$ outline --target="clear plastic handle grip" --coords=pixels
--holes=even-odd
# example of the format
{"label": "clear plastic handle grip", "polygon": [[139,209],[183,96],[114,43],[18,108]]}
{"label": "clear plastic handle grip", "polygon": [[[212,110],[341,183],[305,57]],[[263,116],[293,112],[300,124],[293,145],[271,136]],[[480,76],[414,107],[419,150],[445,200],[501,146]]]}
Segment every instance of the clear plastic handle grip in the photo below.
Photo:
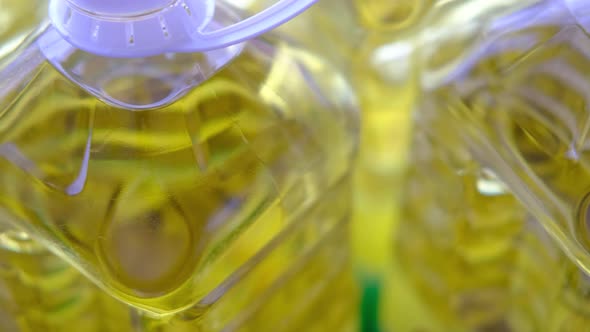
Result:
{"label": "clear plastic handle grip", "polygon": [[186,50],[192,50],[196,51],[206,49],[212,49],[219,48],[238,43],[255,37],[265,32],[273,29],[290,20],[304,11],[314,4],[318,0],[281,0],[263,11],[233,25],[210,32],[206,32],[198,31],[193,37],[193,44],[196,49],[191,49],[191,45],[186,45]]}

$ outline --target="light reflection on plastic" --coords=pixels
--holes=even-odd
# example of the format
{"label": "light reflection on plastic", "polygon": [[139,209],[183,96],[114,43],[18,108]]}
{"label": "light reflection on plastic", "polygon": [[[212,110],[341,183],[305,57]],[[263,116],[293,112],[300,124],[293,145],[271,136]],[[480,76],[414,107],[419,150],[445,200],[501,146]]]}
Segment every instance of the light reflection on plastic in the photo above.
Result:
{"label": "light reflection on plastic", "polygon": [[226,2],[233,6],[238,7],[236,8],[246,9],[252,6],[253,4],[256,0],[226,0]]}

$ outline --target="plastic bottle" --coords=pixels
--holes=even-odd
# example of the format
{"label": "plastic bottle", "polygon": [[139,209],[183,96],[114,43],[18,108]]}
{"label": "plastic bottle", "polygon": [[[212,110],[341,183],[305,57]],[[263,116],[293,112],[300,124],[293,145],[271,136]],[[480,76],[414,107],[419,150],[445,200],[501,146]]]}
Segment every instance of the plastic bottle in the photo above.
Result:
{"label": "plastic bottle", "polygon": [[[52,1],[50,5],[51,22],[38,37],[19,48],[0,69],[0,138],[0,205],[8,220],[70,263],[109,294],[145,313],[147,321],[194,320],[199,324],[203,315],[219,307],[221,319],[209,318],[211,331],[229,324],[243,325],[236,318],[262,292],[282,303],[287,311],[296,302],[319,305],[319,301],[299,294],[310,285],[346,309],[356,304],[348,266],[347,223],[350,217],[350,169],[357,142],[357,106],[346,80],[318,56],[269,35],[243,43],[288,19],[310,5],[313,1],[282,1],[257,16],[244,21],[220,1],[127,1],[124,7],[111,1]],[[318,285],[318,280],[340,280],[329,287]],[[284,294],[272,291],[291,281]],[[288,273],[307,275],[300,279]]]}
{"label": "plastic bottle", "polygon": [[410,167],[405,188],[404,220],[397,238],[397,253],[406,273],[428,313],[422,323],[412,326],[433,331],[581,331],[587,329],[588,258],[584,243],[586,186],[583,156],[585,138],[587,81],[584,72],[588,64],[586,50],[589,6],[583,1],[533,1],[520,3],[472,1],[449,5],[430,18],[430,23],[415,35],[422,54],[420,62],[423,92],[416,120]]}

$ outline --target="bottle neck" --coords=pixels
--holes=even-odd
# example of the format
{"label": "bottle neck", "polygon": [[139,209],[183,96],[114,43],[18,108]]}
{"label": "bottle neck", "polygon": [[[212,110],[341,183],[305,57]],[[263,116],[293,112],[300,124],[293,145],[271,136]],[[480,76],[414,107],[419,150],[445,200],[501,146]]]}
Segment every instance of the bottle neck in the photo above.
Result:
{"label": "bottle neck", "polygon": [[[63,38],[52,24],[37,40],[37,44],[43,55],[60,73],[97,98],[114,107],[131,110],[148,110],[162,107],[175,102],[193,88],[203,83],[241,54],[244,47],[242,43],[204,52],[168,53],[154,56],[129,58],[121,57],[107,57],[83,50]],[[212,28],[217,29],[234,23],[241,19],[232,9],[219,3],[216,8],[215,17],[212,23]],[[142,86],[154,90],[136,94],[133,89],[142,90]],[[125,93],[121,87],[126,87]]]}

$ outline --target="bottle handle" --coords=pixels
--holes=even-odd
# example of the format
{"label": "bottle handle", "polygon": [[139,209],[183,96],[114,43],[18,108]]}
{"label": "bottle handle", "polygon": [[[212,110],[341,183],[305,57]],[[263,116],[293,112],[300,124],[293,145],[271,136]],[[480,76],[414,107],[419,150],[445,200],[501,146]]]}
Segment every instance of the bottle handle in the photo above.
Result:
{"label": "bottle handle", "polygon": [[[196,32],[192,37],[194,44],[199,50],[206,49],[214,49],[224,47],[246,41],[275,28],[280,25],[290,20],[304,11],[314,4],[318,0],[281,0],[264,10],[246,19],[232,25],[213,31],[203,33],[202,29]],[[186,48],[191,49],[190,45],[186,45]]]}

